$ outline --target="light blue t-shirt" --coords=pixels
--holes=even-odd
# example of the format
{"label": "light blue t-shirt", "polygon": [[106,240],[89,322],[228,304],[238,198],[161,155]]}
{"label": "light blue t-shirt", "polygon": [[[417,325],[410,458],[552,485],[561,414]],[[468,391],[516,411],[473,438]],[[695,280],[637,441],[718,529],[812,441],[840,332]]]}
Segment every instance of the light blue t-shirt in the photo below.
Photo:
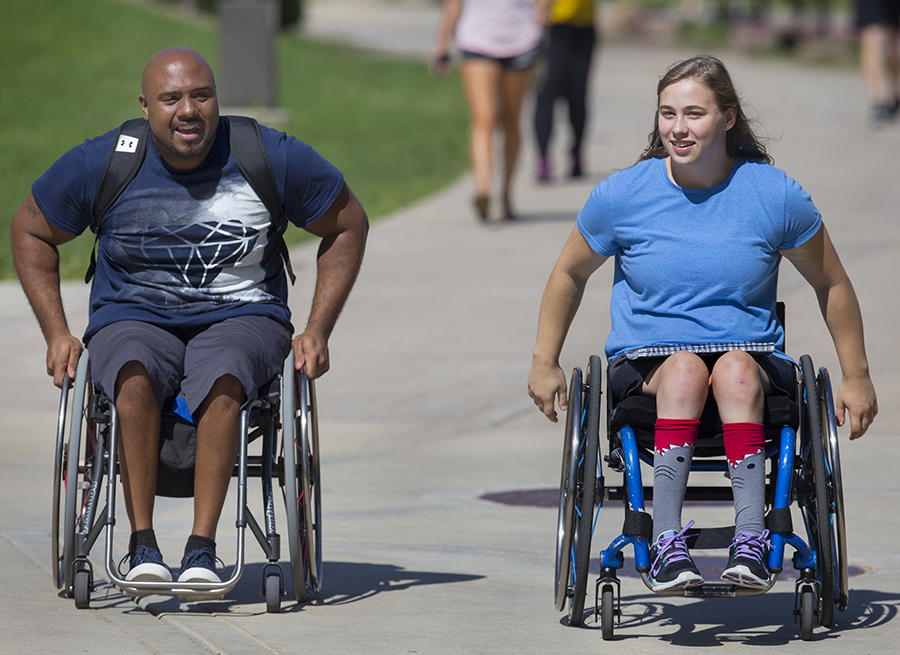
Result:
{"label": "light blue t-shirt", "polygon": [[596,253],[616,259],[610,312],[612,328],[606,346],[607,359],[641,347],[690,344],[775,343],[776,353],[783,356],[784,334],[775,313],[780,250],[793,249],[810,239],[821,227],[821,216],[808,194],[779,168],[760,162],[738,159],[728,179],[709,190],[682,189],[669,180],[664,159],[650,159],[611,175],[596,186],[576,220],[581,233]]}
{"label": "light blue t-shirt", "polygon": [[[241,173],[232,154],[225,121],[220,121],[213,149],[202,165],[190,171],[176,171],[167,166],[152,143],[148,144],[141,170],[102,219],[86,340],[104,326],[121,320],[138,320],[165,327],[184,328],[208,324],[238,315],[263,315],[290,326],[286,280],[275,231],[267,209]],[[93,205],[115,138],[115,130],[70,149],[33,184],[32,193],[39,207],[53,226],[77,236],[93,222]],[[307,227],[329,209],[345,183],[342,174],[307,145],[292,136],[260,126],[260,130],[275,180],[283,215],[296,226]]]}

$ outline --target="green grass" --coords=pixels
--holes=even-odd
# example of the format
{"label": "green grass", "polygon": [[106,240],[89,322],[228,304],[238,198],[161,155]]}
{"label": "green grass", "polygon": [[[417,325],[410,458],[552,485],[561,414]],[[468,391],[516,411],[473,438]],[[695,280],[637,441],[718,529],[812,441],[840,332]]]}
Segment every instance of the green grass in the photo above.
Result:
{"label": "green grass", "polygon": [[[154,52],[176,44],[196,49],[216,68],[218,60],[218,39],[213,21],[185,21],[142,6],[107,0],[4,0],[0,32],[0,185],[0,224],[5,236],[11,218],[30,192],[31,183],[68,148],[113,128],[126,119],[140,115],[138,100],[142,67]],[[467,115],[458,79],[430,79],[423,63],[391,60],[351,49],[284,36],[279,37],[280,104],[290,110],[291,122],[281,128],[305,141],[344,172],[346,180],[374,219],[448,184],[466,168]],[[61,271],[64,277],[79,278],[86,268],[93,236],[85,234],[61,249]],[[0,251],[0,277],[15,277],[8,240]],[[289,242],[301,238],[301,230],[288,230]]]}

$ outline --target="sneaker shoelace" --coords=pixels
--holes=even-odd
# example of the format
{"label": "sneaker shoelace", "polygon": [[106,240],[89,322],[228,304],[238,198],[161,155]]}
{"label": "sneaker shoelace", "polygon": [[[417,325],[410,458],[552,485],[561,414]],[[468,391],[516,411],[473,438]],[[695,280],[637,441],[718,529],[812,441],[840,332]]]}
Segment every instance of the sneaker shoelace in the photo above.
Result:
{"label": "sneaker shoelace", "polygon": [[767,540],[770,533],[765,529],[762,534],[749,534],[743,531],[734,539],[733,544],[735,558],[746,558],[755,560],[761,562],[769,549],[769,545]]}
{"label": "sneaker shoelace", "polygon": [[662,566],[668,565],[680,561],[690,561],[691,559],[685,541],[687,531],[694,523],[692,519],[680,532],[668,537],[661,537],[657,543],[658,548],[657,557],[653,564],[652,569],[654,573],[658,572]]}
{"label": "sneaker shoelace", "polygon": [[119,562],[117,568],[120,574],[124,576],[127,574],[122,572],[122,566],[127,559],[129,562],[129,570],[136,566],[147,562],[156,563],[164,566],[163,560],[156,555],[157,550],[144,546],[137,546],[133,551],[129,551]]}
{"label": "sneaker shoelace", "polygon": [[217,557],[212,549],[206,548],[202,548],[190,552],[185,555],[181,568],[184,571],[196,567],[205,568],[217,572],[219,567],[215,566],[218,562],[221,566],[220,569],[224,569],[224,562]]}

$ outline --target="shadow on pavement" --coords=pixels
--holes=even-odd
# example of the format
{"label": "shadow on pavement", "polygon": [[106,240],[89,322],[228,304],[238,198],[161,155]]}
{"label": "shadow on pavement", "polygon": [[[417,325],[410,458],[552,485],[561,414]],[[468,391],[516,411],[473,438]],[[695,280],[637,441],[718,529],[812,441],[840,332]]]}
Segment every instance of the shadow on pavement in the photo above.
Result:
{"label": "shadow on pavement", "polygon": [[480,575],[434,572],[410,571],[396,565],[340,562],[326,562],[324,566],[325,576],[325,586],[319,596],[319,603],[327,605],[344,604],[363,600],[384,592],[403,591],[417,586],[446,584],[475,581],[484,578]]}
{"label": "shadow on pavement", "polygon": [[[342,605],[367,599],[384,592],[404,591],[416,586],[446,584],[475,581],[485,577],[479,575],[415,571],[410,571],[395,565],[341,562],[324,562],[323,589],[304,604],[294,601],[291,565],[284,561],[285,593],[282,602],[281,613],[301,612],[307,605]],[[91,609],[121,609],[125,611],[138,611],[142,609],[154,615],[190,613],[246,614],[248,604],[261,614],[266,612],[265,599],[262,594],[264,563],[247,563],[239,582],[224,599],[217,601],[183,603],[176,597],[150,596],[135,602],[106,580],[98,581],[91,597]],[[231,574],[231,566],[223,572],[224,578]],[[251,609],[250,614],[258,613]]]}
{"label": "shadow on pavement", "polygon": [[[740,643],[759,646],[776,646],[798,641],[800,628],[792,615],[794,597],[792,593],[768,594],[759,596],[735,599],[699,599],[689,604],[670,604],[651,594],[623,599],[621,622],[615,625],[615,639],[656,639],[679,646],[702,647],[717,647],[729,643]],[[813,641],[837,639],[844,633],[885,626],[896,618],[900,609],[900,593],[890,593],[861,589],[851,591],[849,608],[844,612],[835,612],[835,624],[830,630],[817,625],[814,629]],[[593,599],[589,598],[591,607],[586,609],[582,625],[584,629],[600,631],[600,623],[594,619]],[[662,636],[657,636],[659,629],[671,627],[674,631]],[[651,625],[654,637],[644,633]],[[567,626],[567,618],[563,617],[560,622]]]}

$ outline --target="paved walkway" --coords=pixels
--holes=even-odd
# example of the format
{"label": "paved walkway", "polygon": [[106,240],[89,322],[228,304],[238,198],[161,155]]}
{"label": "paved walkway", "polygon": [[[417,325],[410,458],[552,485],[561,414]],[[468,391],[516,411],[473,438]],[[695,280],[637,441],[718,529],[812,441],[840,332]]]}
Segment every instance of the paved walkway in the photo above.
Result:
{"label": "paved walkway", "polygon": [[[606,648],[592,619],[585,629],[566,629],[551,605],[555,510],[534,507],[513,507],[479,500],[487,492],[554,488],[558,483],[561,429],[546,422],[531,405],[524,390],[541,291],[578,209],[597,180],[635,161],[652,121],[655,82],[668,63],[692,53],[612,44],[600,52],[593,81],[587,181],[534,186],[530,140],[517,185],[517,205],[523,217],[514,224],[478,224],[469,207],[474,185],[468,175],[435,195],[378,222],[372,231],[363,273],[332,341],[333,371],[319,384],[324,481],[325,580],[317,601],[301,606],[286,602],[282,616],[267,615],[259,595],[262,554],[248,538],[248,568],[238,588],[222,603],[188,604],[155,598],[136,605],[102,580],[89,610],[80,611],[53,590],[49,546],[49,509],[57,394],[43,373],[43,341],[16,284],[0,284],[0,335],[3,438],[0,442],[0,653],[309,653],[593,653]],[[895,292],[900,286],[897,164],[900,126],[875,133],[867,127],[862,85],[854,71],[815,69],[721,53],[768,130],[775,159],[811,192],[823,213],[864,305],[869,353],[883,411],[869,435],[842,450],[853,575],[850,607],[833,631],[816,630],[817,643],[798,647],[821,653],[891,653],[900,637],[900,559],[898,555],[900,489],[895,463],[900,457],[899,350],[890,343],[900,316]],[[633,577],[625,577],[621,638],[613,647],[619,653],[663,652],[672,646],[717,647],[719,653],[747,653],[746,646],[778,646],[796,640],[799,628],[792,623],[793,585],[783,581],[764,597],[725,601],[672,599],[653,596]],[[789,351],[809,353],[840,377],[812,292],[787,266],[780,291],[788,305]],[[565,369],[584,364],[589,354],[603,349],[611,273],[603,268],[591,283],[563,355]],[[176,563],[191,520],[189,502],[159,499],[156,523],[166,558]],[[310,245],[293,252],[299,280],[292,302],[299,321],[308,308],[315,250]],[[66,284],[65,295],[74,330],[83,328],[87,294],[83,285]],[[619,510],[602,510],[595,550],[621,527]],[[729,520],[729,508],[701,507],[685,512],[702,524]],[[343,19],[348,39],[375,20],[361,11]],[[228,501],[219,539],[225,560],[233,544]],[[411,28],[424,40],[434,24],[421,22]],[[128,527],[122,518],[116,546],[123,550]],[[390,28],[391,7],[381,6],[381,20]],[[309,30],[315,34],[318,6],[313,3]]]}

